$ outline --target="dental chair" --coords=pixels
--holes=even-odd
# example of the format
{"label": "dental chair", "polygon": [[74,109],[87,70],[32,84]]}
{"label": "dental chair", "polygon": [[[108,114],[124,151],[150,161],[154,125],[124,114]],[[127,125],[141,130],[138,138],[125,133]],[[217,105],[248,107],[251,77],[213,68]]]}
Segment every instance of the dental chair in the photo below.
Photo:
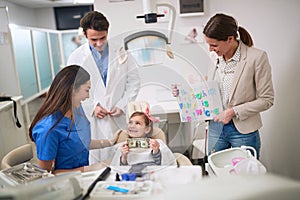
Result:
{"label": "dental chair", "polygon": [[[149,109],[150,107],[148,103],[144,101],[134,101],[127,104],[127,111],[126,115],[127,119],[128,122],[130,116],[135,112],[137,111],[146,112],[144,111],[148,108]],[[157,127],[153,127],[153,132],[151,138],[154,139],[158,139],[162,140],[165,144],[167,144],[166,139],[166,135],[162,130],[161,128]],[[180,153],[173,153],[179,166],[192,165],[192,162],[184,155]],[[123,130],[120,134],[118,139],[116,143],[119,143],[125,141],[128,137],[127,135]]]}
{"label": "dental chair", "polygon": [[7,153],[3,158],[1,162],[1,170],[6,169],[22,163],[29,161],[33,158],[33,152],[32,145],[28,143],[29,144],[25,144],[14,149]]}

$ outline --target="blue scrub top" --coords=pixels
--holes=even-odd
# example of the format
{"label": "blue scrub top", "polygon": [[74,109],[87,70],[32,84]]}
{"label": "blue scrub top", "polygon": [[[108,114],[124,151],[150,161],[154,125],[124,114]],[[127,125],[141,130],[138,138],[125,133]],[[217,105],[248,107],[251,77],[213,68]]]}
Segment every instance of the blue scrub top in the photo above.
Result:
{"label": "blue scrub top", "polygon": [[[37,123],[33,128],[32,135],[36,145],[38,159],[47,161],[50,160],[55,160],[55,170],[60,169],[71,169],[89,165],[88,156],[89,158],[89,149],[91,138],[90,123],[86,117],[83,110],[81,106],[78,109],[74,108],[74,116],[75,122],[73,125],[71,119],[66,117],[62,117],[62,113],[59,111],[44,118]],[[57,121],[61,116],[62,118],[58,124],[49,132],[48,132],[51,128]]]}

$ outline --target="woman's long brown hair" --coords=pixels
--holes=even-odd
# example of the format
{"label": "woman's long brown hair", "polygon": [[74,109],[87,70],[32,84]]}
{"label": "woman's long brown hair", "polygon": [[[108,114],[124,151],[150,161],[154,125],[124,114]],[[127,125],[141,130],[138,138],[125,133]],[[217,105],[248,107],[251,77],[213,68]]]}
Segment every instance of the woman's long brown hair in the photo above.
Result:
{"label": "woman's long brown hair", "polygon": [[52,83],[48,91],[44,102],[38,111],[33,120],[29,129],[29,138],[33,141],[32,135],[32,131],[34,127],[39,121],[45,117],[58,111],[62,111],[62,116],[58,119],[48,132],[47,134],[54,128],[68,111],[71,111],[73,114],[72,103],[72,96],[73,90],[79,88],[83,84],[90,80],[90,76],[88,72],[81,67],[77,65],[71,65],[64,68],[57,74]]}

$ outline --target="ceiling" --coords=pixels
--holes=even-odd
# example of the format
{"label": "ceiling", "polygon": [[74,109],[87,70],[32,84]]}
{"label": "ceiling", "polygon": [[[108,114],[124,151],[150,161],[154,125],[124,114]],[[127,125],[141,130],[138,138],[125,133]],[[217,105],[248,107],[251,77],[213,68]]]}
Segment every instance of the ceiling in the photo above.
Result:
{"label": "ceiling", "polygon": [[[53,7],[70,6],[74,6],[79,5],[72,2],[75,0],[7,0],[7,2],[13,3],[18,5],[30,8],[40,8]],[[82,3],[84,4],[79,4],[82,5],[91,5],[94,3]],[[85,1],[88,2],[88,0]]]}

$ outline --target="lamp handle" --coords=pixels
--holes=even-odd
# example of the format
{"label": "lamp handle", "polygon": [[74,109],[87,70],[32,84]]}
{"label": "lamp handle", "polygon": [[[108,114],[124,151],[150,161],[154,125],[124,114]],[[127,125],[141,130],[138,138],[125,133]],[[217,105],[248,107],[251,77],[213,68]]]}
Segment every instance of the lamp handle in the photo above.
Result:
{"label": "lamp handle", "polygon": [[124,57],[122,57],[122,53],[123,47],[120,47],[117,52],[117,56],[119,63],[119,64],[123,64],[127,61],[128,57],[127,51],[124,51]]}

